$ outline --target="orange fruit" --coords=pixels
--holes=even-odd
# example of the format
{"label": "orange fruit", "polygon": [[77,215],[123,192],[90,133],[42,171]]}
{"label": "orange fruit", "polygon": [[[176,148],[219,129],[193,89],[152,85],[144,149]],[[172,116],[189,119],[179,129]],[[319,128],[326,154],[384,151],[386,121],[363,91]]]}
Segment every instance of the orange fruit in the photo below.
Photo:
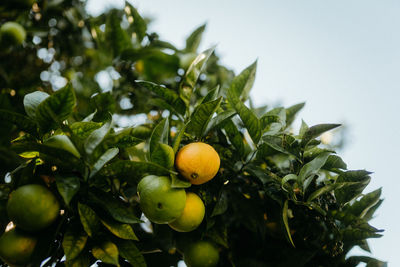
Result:
{"label": "orange fruit", "polygon": [[168,224],[171,228],[179,232],[189,232],[194,230],[200,225],[203,220],[205,213],[205,207],[203,201],[196,194],[191,192],[186,192],[186,203],[182,214],[179,218]]}
{"label": "orange fruit", "polygon": [[213,243],[206,241],[199,241],[192,244],[184,251],[184,258],[183,256],[184,261],[188,267],[212,267],[217,266],[219,259],[219,252]]}
{"label": "orange fruit", "polygon": [[32,232],[41,230],[49,226],[57,219],[60,210],[60,206],[58,201],[51,191],[42,185],[34,184],[26,185],[20,187],[11,193],[7,205],[7,211],[10,219],[21,229]]}
{"label": "orange fruit", "polygon": [[137,190],[140,200],[140,207],[145,216],[152,222],[160,224],[165,224],[175,220],[181,215],[184,209],[186,201],[186,197],[185,190],[180,188],[171,188],[171,182],[170,177],[150,175],[143,178],[138,185]]}
{"label": "orange fruit", "polygon": [[180,149],[176,156],[175,163],[177,169],[182,176],[188,180],[193,184],[198,185],[202,184],[212,179],[217,173],[219,169],[220,165],[220,158],[218,154],[213,147],[207,144],[200,142],[195,142],[187,145]]}
{"label": "orange fruit", "polygon": [[4,233],[0,238],[0,258],[9,265],[14,266],[19,265],[17,266],[29,264],[36,245],[37,239],[33,236],[20,230],[21,229],[14,228]]}

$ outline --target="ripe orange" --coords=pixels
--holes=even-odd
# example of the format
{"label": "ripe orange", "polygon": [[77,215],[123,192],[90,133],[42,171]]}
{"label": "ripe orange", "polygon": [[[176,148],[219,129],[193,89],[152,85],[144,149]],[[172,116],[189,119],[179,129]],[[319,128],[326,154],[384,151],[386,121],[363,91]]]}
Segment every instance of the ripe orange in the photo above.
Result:
{"label": "ripe orange", "polygon": [[190,245],[184,252],[184,258],[183,256],[185,262],[188,267],[212,267],[217,266],[219,259],[219,254],[218,250],[213,243],[206,241],[199,241]]}
{"label": "ripe orange", "polygon": [[41,185],[32,184],[19,187],[19,188],[11,193],[7,205],[7,211],[10,219],[21,229],[32,232],[41,230],[49,226],[57,219],[60,210],[60,206],[58,201],[51,191]]}
{"label": "ripe orange", "polygon": [[173,221],[181,215],[184,209],[186,201],[185,189],[175,188],[171,188],[171,182],[170,177],[150,175],[143,178],[139,183],[137,189],[140,199],[140,207],[145,216],[152,222],[160,224],[165,224]]}
{"label": "ripe orange", "polygon": [[189,232],[195,229],[200,225],[203,220],[205,213],[205,207],[203,201],[195,193],[187,192],[186,195],[186,202],[185,207],[181,216],[169,224],[171,228],[179,232]]}
{"label": "ripe orange", "polygon": [[0,257],[3,261],[12,266],[21,265],[25,265],[29,263],[35,247],[38,240],[33,236],[20,230],[20,229],[15,228],[4,233],[0,238]]}
{"label": "ripe orange", "polygon": [[207,144],[200,142],[196,142],[187,145],[180,149],[176,156],[175,164],[180,174],[188,180],[193,184],[198,185],[202,184],[212,179],[217,173],[219,169],[220,165],[220,158],[218,154],[213,147]]}

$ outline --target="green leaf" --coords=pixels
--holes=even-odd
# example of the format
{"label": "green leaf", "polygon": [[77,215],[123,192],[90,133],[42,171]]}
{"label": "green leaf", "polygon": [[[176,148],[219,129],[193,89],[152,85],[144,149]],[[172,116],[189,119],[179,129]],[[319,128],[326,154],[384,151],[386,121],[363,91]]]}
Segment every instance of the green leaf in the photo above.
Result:
{"label": "green leaf", "polygon": [[295,247],[295,246],[292,239],[291,235],[290,230],[288,219],[288,201],[287,199],[284,203],[283,209],[282,212],[282,218],[285,228],[286,232],[286,236],[290,242],[293,247]]}
{"label": "green leaf", "polygon": [[130,240],[137,240],[138,242],[138,239],[134,232],[132,228],[129,224],[125,224],[119,223],[109,219],[102,219],[101,221],[102,223],[111,233],[120,238]]}
{"label": "green leaf", "polygon": [[49,94],[40,91],[36,91],[25,95],[24,98],[23,102],[26,114],[30,117],[30,118],[35,119],[36,115],[36,110],[39,104],[49,97]]}
{"label": "green leaf", "polygon": [[136,246],[133,241],[125,240],[118,240],[118,241],[117,245],[119,250],[120,256],[128,260],[131,265],[137,267],[145,267],[147,266],[144,258],[142,254]]}
{"label": "green leaf", "polygon": [[146,35],[147,25],[146,21],[142,18],[138,12],[132,5],[127,2],[125,2],[126,4],[130,9],[131,13],[133,17],[133,29],[137,36],[139,42],[141,42]]}
{"label": "green leaf", "polygon": [[179,91],[180,96],[187,106],[189,106],[190,101],[193,90],[201,73],[205,67],[206,63],[211,55],[214,51],[215,49],[215,45],[214,47],[210,48],[199,54],[191,64],[188,69],[184,77],[180,87],[180,93]]}
{"label": "green leaf", "polygon": [[298,159],[299,159],[299,157],[298,153],[295,153],[295,151],[291,150],[290,151],[288,147],[285,147],[288,145],[282,137],[270,135],[264,135],[262,139],[264,143],[260,146],[261,149],[263,145],[266,145],[270,147],[279,152],[289,155],[293,156]]}
{"label": "green leaf", "polygon": [[66,260],[65,262],[65,266],[68,267],[77,267],[90,266],[90,260],[89,255],[85,252],[81,252],[77,257],[72,260]]}
{"label": "green leaf", "polygon": [[197,137],[202,137],[205,132],[209,122],[213,115],[219,107],[221,103],[222,99],[222,97],[219,98],[213,101],[205,103],[199,105],[190,118],[190,121],[186,130],[187,132],[192,134]]}
{"label": "green leaf", "polygon": [[36,123],[29,118],[21,114],[13,112],[8,110],[0,109],[0,120],[4,121],[8,121],[16,125],[19,129],[24,131],[34,136],[37,136],[37,127]]}
{"label": "green leaf", "polygon": [[294,174],[289,174],[285,176],[284,176],[281,181],[281,185],[283,186],[290,181],[294,181],[292,180],[296,181],[298,180],[298,176]]}
{"label": "green leaf", "polygon": [[222,191],[218,199],[216,204],[213,209],[211,216],[212,217],[220,215],[224,213],[228,208],[228,199],[227,194],[225,190],[222,190]]}
{"label": "green leaf", "polygon": [[76,99],[74,91],[70,83],[67,86],[57,91],[53,94],[44,100],[37,106],[36,113],[36,119],[43,132],[46,132],[54,127],[55,123],[61,122],[68,118],[72,112],[76,104]]}
{"label": "green leaf", "polygon": [[212,130],[215,128],[218,128],[218,126],[222,125],[228,120],[232,118],[236,113],[236,111],[231,109],[229,109],[217,114],[216,116],[211,119],[207,126],[207,128],[205,131],[204,135],[206,135]]}
{"label": "green leaf", "polygon": [[257,146],[261,136],[261,125],[260,121],[254,113],[254,112],[245,106],[243,102],[242,102],[234,95],[235,93],[231,88],[228,92],[228,99],[233,108],[235,109],[249,133],[250,136],[256,146]]}
{"label": "green leaf", "polygon": [[186,128],[190,122],[189,120],[189,122],[182,126],[183,127],[179,129],[179,131],[176,136],[173,142],[173,149],[175,155],[176,153],[179,149],[180,144],[183,136],[184,136]]}
{"label": "green leaf", "polygon": [[95,258],[105,263],[111,264],[116,266],[120,266],[119,263],[119,258],[118,260],[119,255],[117,246],[113,243],[109,241],[105,241],[107,242],[104,242],[98,246],[94,246],[92,249],[92,253]]}
{"label": "green leaf", "polygon": [[244,138],[242,134],[237,128],[233,121],[231,120],[224,122],[224,129],[227,135],[227,136],[234,147],[238,152],[241,157],[244,156],[245,151],[244,144],[243,140]]}
{"label": "green leaf", "polygon": [[73,260],[75,258],[79,255],[84,248],[86,244],[88,236],[85,232],[81,231],[76,231],[68,230],[64,235],[62,243],[62,245],[67,261]]}
{"label": "green leaf", "polygon": [[80,181],[78,177],[74,176],[70,176],[66,177],[57,175],[55,178],[57,188],[64,201],[68,206],[71,200],[79,190],[80,186]]}
{"label": "green leaf", "polygon": [[346,187],[340,188],[335,191],[335,195],[338,202],[343,205],[357,197],[365,188],[369,183],[371,179],[369,175],[371,173],[364,170],[359,170],[355,171],[348,171],[340,174],[336,181],[337,182],[355,182],[356,184]]}
{"label": "green leaf", "polygon": [[312,180],[307,178],[311,178],[316,175],[323,165],[324,165],[328,158],[330,154],[329,152],[325,152],[320,154],[311,161],[304,165],[301,169],[298,176],[298,183],[303,186],[303,191],[305,191],[310,183],[305,180],[311,181]]}
{"label": "green leaf", "polygon": [[306,132],[307,132],[309,128],[307,124],[306,124],[304,120],[302,120],[302,122],[299,132],[299,137],[301,137],[302,138]]}
{"label": "green leaf", "polygon": [[203,24],[192,32],[188,38],[186,40],[186,46],[185,51],[188,52],[196,52],[200,44],[203,33],[206,27],[206,24]]}
{"label": "green leaf", "polygon": [[380,199],[375,205],[370,208],[364,216],[363,218],[367,221],[371,220],[372,219],[375,212],[380,206],[382,204],[383,200],[384,199]]}
{"label": "green leaf", "polygon": [[352,256],[346,259],[346,264],[350,264],[349,265],[350,266],[357,266],[362,262],[367,264],[366,267],[386,267],[388,266],[387,262],[383,262],[374,258],[373,258],[366,256]]}
{"label": "green leaf", "polygon": [[109,195],[102,191],[98,191],[96,195],[94,192],[89,192],[89,201],[99,208],[104,210],[113,218],[118,222],[130,224],[143,222],[135,216],[132,209],[123,202]]}
{"label": "green leaf", "polygon": [[119,149],[117,148],[110,148],[101,156],[93,166],[92,170],[91,170],[89,178],[90,178],[97,174],[105,164],[111,160],[119,153]]}
{"label": "green leaf", "polygon": [[211,101],[215,100],[219,93],[220,86],[218,84],[217,87],[209,91],[206,96],[202,99],[200,104],[206,103]]}
{"label": "green leaf", "polygon": [[323,133],[330,130],[338,127],[342,125],[338,124],[320,124],[311,127],[304,133],[303,138],[301,142],[301,145],[304,147],[313,139],[319,136]]}
{"label": "green leaf", "polygon": [[377,189],[365,195],[360,199],[356,201],[350,206],[348,207],[347,211],[358,217],[363,218],[368,212],[368,211],[378,203],[380,199],[382,188]]}
{"label": "green leaf", "polygon": [[192,185],[191,184],[190,182],[185,180],[179,179],[177,175],[173,174],[170,175],[171,179],[171,188],[188,188]]}
{"label": "green leaf", "polygon": [[105,35],[106,39],[109,43],[110,47],[112,50],[115,57],[119,56],[123,51],[129,48],[132,48],[132,44],[129,36],[127,32],[121,28],[121,18],[118,14],[117,10],[113,10],[109,12],[107,17],[106,24]]}
{"label": "green leaf", "polygon": [[158,144],[159,143],[168,144],[168,137],[170,129],[169,126],[169,120],[170,119],[166,118],[162,120],[161,119],[160,123],[155,126],[153,130],[152,134],[150,138],[150,144],[149,146],[150,154],[151,156],[153,152]]}
{"label": "green leaf", "polygon": [[331,192],[333,193],[334,190],[342,187],[352,185],[350,184],[354,184],[350,182],[338,183],[337,182],[332,184],[326,185],[320,188],[315,191],[308,197],[307,202],[310,202],[315,199],[319,197],[324,194]]}
{"label": "green leaf", "polygon": [[86,233],[91,237],[97,232],[100,226],[100,221],[98,217],[94,211],[88,206],[84,204],[80,203],[78,203],[78,210],[80,218],[81,223]]}
{"label": "green leaf", "polygon": [[135,137],[132,133],[134,130],[134,128],[126,128],[118,132],[114,133],[108,135],[105,140],[104,143],[106,147],[111,147],[126,148],[134,146],[144,141],[145,140]]}
{"label": "green leaf", "polygon": [[87,138],[85,141],[84,145],[85,151],[88,155],[91,155],[97,147],[104,139],[107,135],[111,129],[112,121],[108,120],[103,126],[98,129],[94,130]]}
{"label": "green leaf", "polygon": [[167,103],[172,106],[174,110],[176,110],[178,114],[184,114],[186,109],[185,104],[183,101],[176,92],[164,86],[159,85],[151,82],[138,80],[134,82],[136,84],[147,89],[148,90],[155,93],[155,94],[161,98]]}
{"label": "green leaf", "polygon": [[151,161],[168,169],[171,169],[174,165],[175,154],[173,150],[173,148],[166,144],[158,143],[156,147],[151,155]]}
{"label": "green leaf", "polygon": [[299,111],[305,106],[305,102],[297,104],[296,104],[286,109],[286,125],[288,126],[292,124],[295,119],[296,116]]}
{"label": "green leaf", "polygon": [[93,122],[90,121],[88,122],[81,121],[83,122],[76,122],[71,125],[70,128],[73,134],[81,139],[85,139],[95,130],[101,127],[103,123]]}
{"label": "green leaf", "polygon": [[231,93],[231,97],[236,98],[242,101],[246,101],[249,95],[251,89],[254,83],[256,73],[257,65],[257,60],[245,69],[238,75],[234,78],[231,84],[229,90],[230,95]]}
{"label": "green leaf", "polygon": [[126,160],[119,160],[111,163],[106,166],[100,171],[100,175],[107,177],[117,177],[121,179],[129,182],[138,183],[141,178],[146,174],[161,175],[170,175],[171,171],[157,164],[150,162],[142,162]]}
{"label": "green leaf", "polygon": [[93,121],[101,122],[109,120],[110,114],[111,114],[115,113],[116,109],[116,102],[111,92],[103,92],[105,93],[100,93],[95,95],[91,97],[90,102],[93,107],[96,111],[96,112],[93,117]]}
{"label": "green leaf", "polygon": [[330,155],[327,160],[322,169],[329,170],[342,169],[346,170],[347,169],[347,165],[346,164],[339,156],[335,155]]}

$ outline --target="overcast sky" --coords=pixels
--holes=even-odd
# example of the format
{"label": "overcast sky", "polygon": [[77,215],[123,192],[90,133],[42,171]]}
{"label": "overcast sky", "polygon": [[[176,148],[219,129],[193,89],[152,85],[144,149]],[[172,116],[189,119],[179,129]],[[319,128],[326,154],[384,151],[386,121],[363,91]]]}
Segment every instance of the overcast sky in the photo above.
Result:
{"label": "overcast sky", "polygon": [[[156,31],[164,39],[180,47],[184,47],[184,40],[193,29],[207,21],[207,28],[201,50],[218,43],[217,52],[222,58],[222,62],[238,73],[258,58],[258,70],[252,96],[256,104],[275,103],[279,102],[286,106],[305,101],[307,105],[300,115],[309,125],[321,123],[344,123],[348,129],[348,144],[342,156],[350,169],[366,169],[374,172],[368,192],[383,186],[384,203],[377,213],[378,217],[371,223],[376,227],[385,229],[384,238],[370,240],[373,256],[389,262],[389,266],[400,266],[399,247],[400,229],[399,225],[400,185],[399,165],[400,135],[399,103],[400,93],[400,1],[396,0],[296,0],[254,0],[250,1],[220,0],[187,1],[169,0],[140,0],[131,2],[140,13],[155,18],[150,30]],[[108,0],[89,0],[89,10],[93,13],[99,12],[111,2],[119,6],[124,1]]]}

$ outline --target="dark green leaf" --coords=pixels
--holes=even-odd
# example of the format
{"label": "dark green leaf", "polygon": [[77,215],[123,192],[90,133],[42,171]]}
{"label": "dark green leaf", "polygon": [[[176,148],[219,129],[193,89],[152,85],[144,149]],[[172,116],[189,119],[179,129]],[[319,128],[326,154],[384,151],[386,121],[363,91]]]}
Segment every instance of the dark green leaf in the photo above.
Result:
{"label": "dark green leaf", "polygon": [[173,148],[166,144],[158,143],[155,148],[152,154],[151,155],[151,161],[168,169],[171,169],[174,165],[175,154],[174,153]]}
{"label": "dark green leaf", "polygon": [[209,132],[210,131],[217,127],[221,125],[229,119],[233,117],[236,113],[236,111],[231,109],[229,109],[217,114],[216,116],[212,118],[208,124],[207,128],[204,135],[207,135]]}
{"label": "dark green leaf", "polygon": [[34,136],[38,135],[37,134],[37,127],[36,123],[29,118],[21,114],[13,112],[8,110],[0,109],[0,120],[3,121],[8,121],[16,125],[22,130]]}
{"label": "dark green leaf", "polygon": [[88,206],[84,204],[80,203],[78,203],[78,210],[80,218],[81,223],[86,233],[91,237],[97,232],[100,226],[100,221],[98,217],[94,211]]}
{"label": "dark green leaf", "polygon": [[217,87],[209,91],[205,97],[201,100],[201,104],[209,102],[215,100],[217,97],[219,92],[220,86],[218,85]]}
{"label": "dark green leaf", "polygon": [[76,231],[68,230],[64,235],[62,243],[62,245],[67,261],[73,260],[75,258],[79,255],[84,248],[88,237],[86,233],[82,231]]}
{"label": "dark green leaf", "polygon": [[342,125],[338,124],[320,124],[311,127],[304,133],[301,144],[305,147],[311,140],[319,136],[323,133],[330,130],[338,127]]}
{"label": "dark green leaf", "polygon": [[132,42],[131,44],[130,38],[127,32],[121,28],[121,19],[118,14],[117,10],[112,10],[107,17],[105,33],[106,39],[109,43],[110,47],[112,50],[115,57],[119,56],[123,50],[128,49],[132,47]]}
{"label": "dark green leaf", "polygon": [[144,257],[136,246],[133,241],[125,240],[118,240],[118,241],[117,245],[119,250],[120,256],[121,256],[127,260],[133,265],[131,266],[140,267],[147,267]]}
{"label": "dark green leaf", "polygon": [[[37,106],[36,113],[36,119],[43,132],[47,132],[49,130],[57,123],[64,121],[72,112],[74,108],[76,103],[76,99],[74,91],[71,85],[69,83],[67,86],[57,91],[53,94],[44,100]],[[54,120],[57,119],[57,121]]]}
{"label": "dark green leaf", "polygon": [[196,52],[199,46],[201,41],[202,35],[206,27],[206,24],[203,24],[192,32],[190,36],[186,39],[186,46],[185,51],[190,52]]}
{"label": "dark green leaf", "polygon": [[111,233],[120,238],[130,240],[137,240],[138,242],[138,239],[134,232],[132,228],[129,224],[125,224],[113,221],[114,220],[108,219],[102,219],[101,221],[102,223]]}
{"label": "dark green leaf", "polygon": [[93,166],[92,170],[91,170],[89,178],[90,178],[97,174],[104,165],[111,160],[119,153],[119,149],[117,148],[110,148],[101,156]]}
{"label": "dark green leaf", "polygon": [[221,103],[222,99],[222,97],[218,98],[218,99],[199,105],[192,115],[189,123],[186,130],[188,133],[192,133],[194,136],[198,137],[202,137],[205,132],[209,122],[213,115],[219,107]]}
{"label": "dark green leaf", "polygon": [[150,154],[151,156],[153,152],[159,143],[168,144],[168,138],[170,129],[169,128],[169,119],[165,118],[158,124],[154,127],[150,140],[150,144],[149,146]]}
{"label": "dark green leaf", "polygon": [[369,210],[379,202],[381,194],[381,188],[378,189],[365,195],[360,199],[356,201],[350,206],[348,207],[347,211],[358,217],[362,218],[367,214]]}
{"label": "dark green leaf", "polygon": [[119,261],[118,256],[119,258],[118,250],[117,246],[113,243],[108,241],[102,243],[98,246],[94,246],[92,249],[92,253],[95,258],[102,261],[102,262],[110,264],[117,266],[119,266]]}
{"label": "dark green leaf", "polygon": [[185,180],[179,179],[177,175],[173,174],[170,175],[171,179],[171,188],[187,188],[191,186],[191,184],[190,182]]}
{"label": "dark green leaf", "polygon": [[105,193],[105,192],[100,191],[97,193],[102,195],[101,196],[96,194],[92,192],[89,192],[89,201],[99,208],[104,210],[113,218],[118,222],[130,224],[137,223],[141,222],[141,220],[137,218],[134,214],[132,209],[128,207],[125,203]]}
{"label": "dark green leaf", "polygon": [[57,188],[60,194],[63,198],[66,205],[69,205],[70,201],[79,190],[80,186],[80,181],[78,177],[74,176],[70,176],[66,177],[57,175],[59,176],[55,177]]}
{"label": "dark green leaf", "polygon": [[232,120],[231,120],[224,122],[224,129],[229,139],[229,140],[238,152],[241,157],[244,156],[244,144],[243,140],[244,138],[242,134],[237,128],[235,124],[234,124]]}
{"label": "dark green leaf", "polygon": [[70,261],[68,260],[65,261],[65,266],[68,267],[77,267],[90,266],[90,260],[89,256],[85,250],[84,252],[80,253],[76,258]]}
{"label": "dark green leaf", "polygon": [[371,179],[369,175],[371,173],[364,170],[360,170],[356,171],[348,171],[340,174],[336,181],[337,182],[353,182],[358,183],[351,186],[340,188],[335,191],[335,195],[338,202],[343,205],[348,202],[352,200],[360,194],[361,194],[364,189],[369,183]]}
{"label": "dark green leaf", "polygon": [[295,247],[295,246],[292,239],[291,235],[290,230],[288,219],[288,201],[287,199],[284,203],[283,209],[282,212],[282,218],[285,228],[286,232],[286,236],[287,238],[290,242],[293,247]]}
{"label": "dark green leaf", "polygon": [[383,200],[384,199],[380,199],[377,203],[368,210],[364,217],[364,219],[368,221],[372,219],[375,212],[380,206],[382,204]]}
{"label": "dark green leaf", "polygon": [[329,152],[325,152],[320,154],[311,161],[304,165],[301,169],[298,176],[299,180],[298,179],[299,184],[303,186],[303,190],[304,192],[307,188],[309,184],[306,180],[307,179],[316,175],[321,168],[325,163],[327,161],[328,157],[330,154]]}
{"label": "dark green leaf", "polygon": [[231,93],[231,97],[236,98],[241,101],[246,101],[249,95],[251,89],[254,83],[256,73],[257,65],[257,61],[253,63],[245,69],[238,75],[234,78],[231,84],[229,90],[230,95]]}
{"label": "dark green leaf", "polygon": [[305,102],[297,104],[296,104],[286,109],[286,125],[288,126],[292,124],[295,119],[296,116],[299,111],[305,106]]}
{"label": "dark green leaf", "polygon": [[88,155],[91,155],[98,145],[102,142],[109,132],[110,131],[112,122],[108,120],[105,124],[98,129],[94,130],[86,139],[84,144],[85,150]]}
{"label": "dark green leaf", "polygon": [[111,147],[126,148],[137,145],[138,144],[144,141],[145,140],[135,137],[132,133],[134,130],[134,128],[126,128],[118,132],[111,134],[109,134],[106,138],[104,142],[107,147]]}
{"label": "dark green leaf", "polygon": [[227,210],[228,206],[228,198],[226,193],[225,190],[223,190],[220,195],[214,208],[213,209],[211,216],[211,217],[223,214]]}
{"label": "dark green leaf", "polygon": [[70,127],[74,135],[82,139],[86,139],[93,131],[101,127],[102,125],[101,123],[88,121],[89,122],[87,122],[81,121],[83,122],[77,122],[73,123]]}
{"label": "dark green leaf", "polygon": [[143,19],[135,8],[127,2],[126,1],[126,5],[129,6],[131,13],[133,17],[133,29],[137,36],[139,43],[141,42],[146,35],[147,25],[145,20]]}
{"label": "dark green leaf", "polygon": [[28,116],[33,119],[35,119],[36,115],[36,110],[39,104],[47,98],[49,97],[49,94],[40,91],[36,91],[25,95],[23,100],[25,111]]}
{"label": "dark green leaf", "polygon": [[179,148],[183,135],[184,137],[185,131],[187,126],[190,121],[189,122],[182,126],[182,128],[180,128],[173,142],[173,147],[174,155],[179,149]]}

